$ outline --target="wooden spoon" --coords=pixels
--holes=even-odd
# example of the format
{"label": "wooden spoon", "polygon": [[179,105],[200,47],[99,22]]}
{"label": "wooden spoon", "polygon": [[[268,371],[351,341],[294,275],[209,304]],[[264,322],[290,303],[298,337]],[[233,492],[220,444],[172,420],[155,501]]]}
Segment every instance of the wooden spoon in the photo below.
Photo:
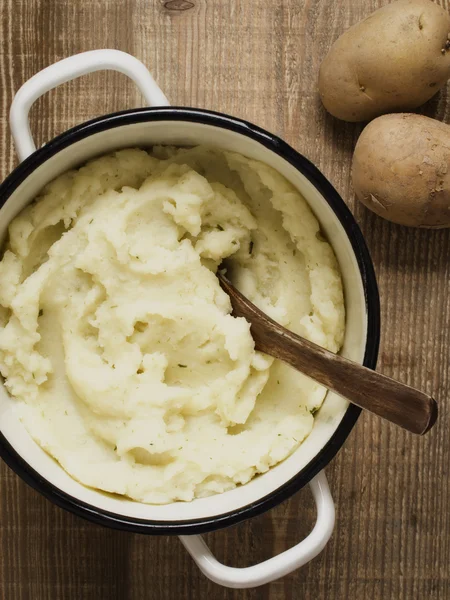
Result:
{"label": "wooden spoon", "polygon": [[424,434],[433,426],[437,418],[438,410],[436,400],[424,393],[331,352],[301,337],[281,326],[261,311],[235,288],[222,272],[218,271],[217,275],[223,290],[229,295],[234,316],[243,317],[249,322],[256,349],[285,362],[331,390],[344,397],[354,404],[379,416],[416,434]]}

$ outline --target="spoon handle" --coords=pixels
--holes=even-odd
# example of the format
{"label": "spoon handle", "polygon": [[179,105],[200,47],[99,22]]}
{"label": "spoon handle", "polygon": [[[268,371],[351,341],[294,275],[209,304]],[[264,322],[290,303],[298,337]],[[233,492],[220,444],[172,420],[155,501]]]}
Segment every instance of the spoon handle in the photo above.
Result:
{"label": "spoon handle", "polygon": [[244,317],[251,325],[251,333],[254,340],[256,349],[283,361],[331,390],[344,397],[354,404],[379,416],[416,434],[424,434],[432,427],[437,418],[437,403],[432,397],[424,393],[331,352],[297,335],[278,324],[259,309],[244,296],[222,275],[218,274],[222,287],[230,297],[234,316]]}

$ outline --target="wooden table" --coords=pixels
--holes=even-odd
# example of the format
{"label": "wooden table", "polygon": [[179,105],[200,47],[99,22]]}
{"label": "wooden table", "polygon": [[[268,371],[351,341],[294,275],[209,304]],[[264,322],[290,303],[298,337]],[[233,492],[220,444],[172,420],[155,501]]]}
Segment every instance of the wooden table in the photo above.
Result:
{"label": "wooden table", "polygon": [[[71,600],[218,599],[298,600],[404,600],[450,598],[449,416],[450,230],[422,231],[397,227],[383,221],[355,203],[350,182],[350,157],[361,126],[339,122],[326,115],[317,97],[316,78],[320,62],[332,41],[349,26],[383,4],[384,0],[119,0],[1,0],[0,110],[1,176],[5,176],[17,163],[8,128],[8,110],[15,90],[35,72],[59,59],[84,50],[105,47],[119,48],[136,56],[147,65],[173,104],[206,107],[248,119],[279,135],[314,162],[333,183],[354,212],[371,250],[380,283],[383,324],[379,367],[388,374],[435,393],[440,405],[440,422],[423,440],[412,436],[364,414],[346,444],[327,470],[337,507],[337,527],[325,551],[308,566],[279,581],[255,590],[235,591],[217,587],[202,576],[176,538],[129,535],[97,527],[60,510],[32,490],[4,465],[0,466],[0,600]],[[95,115],[140,105],[141,99],[134,86],[119,74],[95,74],[64,86],[41,99],[32,111],[33,128],[38,144]],[[218,557],[231,565],[242,566],[270,557],[297,542],[312,526],[315,511],[307,488],[281,506],[252,521],[207,537]],[[450,87],[424,107],[426,114],[450,121]],[[449,0],[440,0],[449,9]]]}

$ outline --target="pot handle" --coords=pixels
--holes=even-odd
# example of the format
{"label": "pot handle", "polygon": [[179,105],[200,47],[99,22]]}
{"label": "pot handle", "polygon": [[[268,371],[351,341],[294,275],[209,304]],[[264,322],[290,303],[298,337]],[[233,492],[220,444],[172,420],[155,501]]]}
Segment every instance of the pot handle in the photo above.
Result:
{"label": "pot handle", "polygon": [[15,146],[21,162],[36,150],[30,129],[28,116],[31,106],[40,96],[61,84],[86,74],[101,70],[114,70],[125,74],[135,82],[149,106],[165,106],[169,104],[167,99],[143,63],[134,57],[122,51],[111,49],[100,49],[81,53],[62,60],[44,69],[36,74],[21,86],[13,100],[10,111],[10,124]]}
{"label": "pot handle", "polygon": [[201,570],[207,577],[216,583],[227,587],[240,589],[260,586],[282,577],[304,565],[315,557],[322,551],[332,535],[335,521],[335,508],[324,471],[322,471],[311,480],[310,485],[317,509],[317,519],[314,527],[310,534],[298,544],[278,555],[254,566],[242,568],[230,567],[219,563],[200,535],[180,536],[181,541]]}

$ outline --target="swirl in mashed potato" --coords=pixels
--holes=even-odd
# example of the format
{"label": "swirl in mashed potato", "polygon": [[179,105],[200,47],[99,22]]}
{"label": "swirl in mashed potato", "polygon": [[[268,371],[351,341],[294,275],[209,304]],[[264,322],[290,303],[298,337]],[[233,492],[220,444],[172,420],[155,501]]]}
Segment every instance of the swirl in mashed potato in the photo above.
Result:
{"label": "swirl in mashed potato", "polygon": [[318,223],[301,195],[283,177],[268,166],[233,153],[199,147],[188,149],[161,147],[149,152],[131,148],[95,160],[56,179],[10,225],[9,238],[0,267],[0,369],[29,434],[74,478],[88,486],[149,503],[166,503],[219,493],[244,483],[287,457],[312,431],[314,414],[325,396],[325,389],[287,366],[255,350],[247,321],[232,317],[229,298],[221,289],[214,272],[225,258],[232,281],[253,301],[281,324],[335,352],[341,347],[344,330],[344,309],[341,279],[332,249],[320,234]]}

